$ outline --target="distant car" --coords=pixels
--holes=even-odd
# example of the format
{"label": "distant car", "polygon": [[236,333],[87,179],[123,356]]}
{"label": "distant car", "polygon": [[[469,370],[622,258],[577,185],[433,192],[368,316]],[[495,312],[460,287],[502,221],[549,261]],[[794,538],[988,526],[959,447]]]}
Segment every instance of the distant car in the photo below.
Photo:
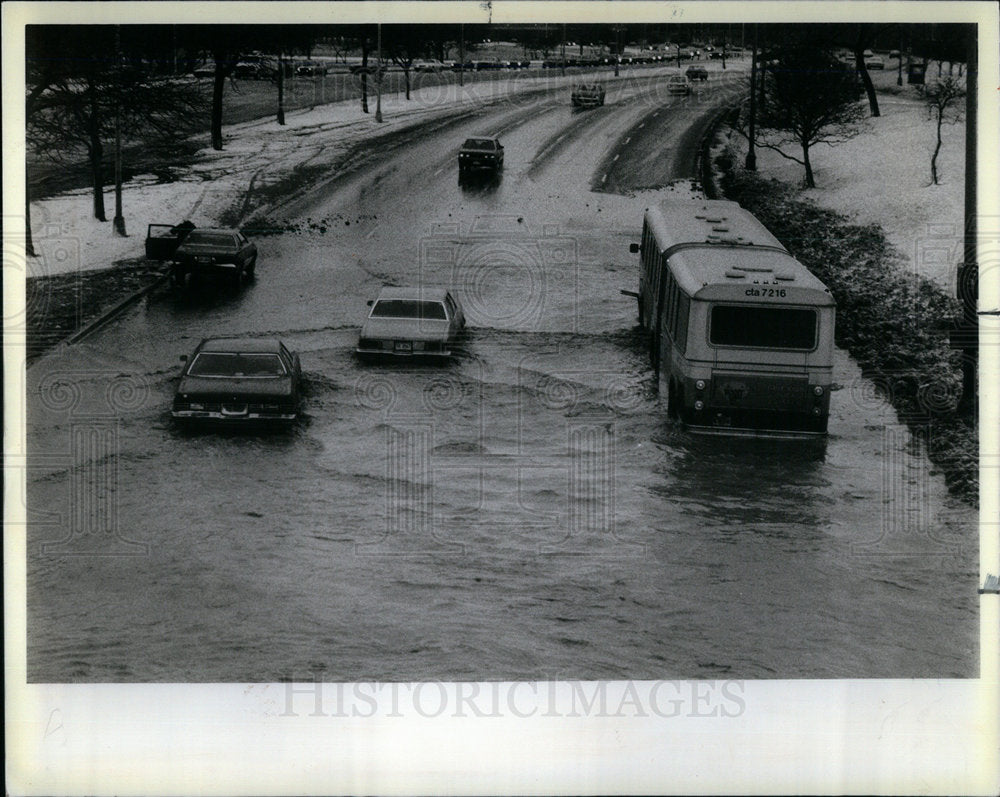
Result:
{"label": "distant car", "polygon": [[238,62],[233,71],[234,77],[245,79],[270,79],[276,76],[277,72],[277,68],[275,64],[268,59],[260,57],[249,57]]}
{"label": "distant car", "polygon": [[692,91],[691,84],[686,75],[672,75],[667,82],[667,90],[670,95],[690,95]]}
{"label": "distant car", "polygon": [[212,274],[226,276],[234,288],[238,287],[244,275],[251,279],[255,276],[255,269],[258,253],[256,245],[239,230],[210,228],[196,228],[189,231],[173,253],[172,276],[176,284],[185,285],[188,275]]}
{"label": "distant car", "polygon": [[900,51],[898,50],[891,50],[889,53],[889,58],[895,59],[899,59],[900,57]]}
{"label": "distant car", "polygon": [[215,62],[203,62],[194,67],[193,73],[196,78],[213,77],[215,73]]}
{"label": "distant car", "polygon": [[875,69],[881,70],[885,68],[884,61],[880,58],[866,58],[864,62],[866,68],[870,70]]}
{"label": "distant car", "polygon": [[692,65],[687,68],[686,73],[687,78],[692,81],[695,80],[707,81],[709,76],[708,71],[704,66]]}
{"label": "distant car", "polygon": [[467,139],[463,144],[459,153],[459,167],[460,173],[467,173],[474,170],[490,170],[497,174],[503,169],[504,161],[504,149],[498,138],[475,137]]}
{"label": "distant car", "polygon": [[411,67],[414,72],[438,72],[445,69],[445,65],[440,61],[425,59],[415,59]]}
{"label": "distant car", "polygon": [[301,395],[301,369],[298,355],[290,351],[278,339],[233,338],[204,339],[189,357],[182,357],[186,362],[173,400],[171,416],[181,422],[215,422],[237,424],[248,422],[292,422],[299,415]]}
{"label": "distant car", "polygon": [[356,353],[365,359],[378,356],[446,358],[452,355],[454,344],[465,328],[465,319],[461,306],[446,289],[411,287],[383,287],[375,301],[368,302],[371,308],[360,332]]}
{"label": "distant car", "polygon": [[605,101],[605,87],[600,84],[582,84],[574,87],[571,97],[571,102],[574,107],[589,106],[603,106]]}
{"label": "distant car", "polygon": [[295,71],[298,76],[322,76],[328,74],[328,68],[326,64],[319,62],[305,62],[297,65]]}

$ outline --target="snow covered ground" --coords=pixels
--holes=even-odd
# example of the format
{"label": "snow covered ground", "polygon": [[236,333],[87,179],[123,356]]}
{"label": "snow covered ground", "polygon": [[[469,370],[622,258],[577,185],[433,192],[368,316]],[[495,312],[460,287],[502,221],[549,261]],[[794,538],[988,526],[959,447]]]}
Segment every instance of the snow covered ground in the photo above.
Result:
{"label": "snow covered ground", "polygon": [[[961,121],[943,126],[943,143],[938,159],[939,185],[931,182],[931,160],[936,140],[935,124],[923,102],[909,91],[902,95],[879,94],[880,117],[868,119],[860,136],[837,146],[818,145],[811,150],[816,189],[800,188],[800,195],[821,206],[847,215],[858,224],[876,223],[885,230],[888,238],[904,258],[903,265],[933,280],[950,293],[954,293],[956,265],[962,258],[962,233],[964,225],[964,107]],[[804,167],[771,150],[757,149],[758,173],[794,186],[803,186]]]}
{"label": "snow covered ground", "polygon": [[[112,267],[118,261],[141,257],[147,222],[175,223],[187,218],[199,225],[212,225],[249,190],[290,174],[296,167],[329,160],[366,135],[388,132],[460,107],[500,100],[542,87],[558,88],[580,80],[579,76],[546,76],[537,78],[427,87],[414,92],[409,102],[400,93],[382,97],[384,124],[374,122],[374,95],[370,103],[372,114],[362,114],[357,99],[288,113],[284,128],[270,118],[226,127],[224,151],[201,150],[191,165],[177,170],[174,182],[161,182],[153,175],[138,175],[123,187],[123,202],[128,238],[115,237],[111,224],[92,219],[90,190],[77,190],[32,204],[32,229],[39,256],[28,261],[29,277]],[[951,290],[955,263],[960,259],[963,218],[964,123],[947,126],[939,161],[940,185],[930,185],[930,160],[936,132],[923,104],[908,91],[880,96],[882,117],[867,121],[864,133],[844,145],[815,148],[814,160],[817,188],[802,192],[821,205],[846,213],[860,221],[880,223],[912,268]],[[764,149],[757,154],[760,173],[794,184],[802,182],[801,166]],[[105,194],[109,218],[113,211],[113,190]]]}

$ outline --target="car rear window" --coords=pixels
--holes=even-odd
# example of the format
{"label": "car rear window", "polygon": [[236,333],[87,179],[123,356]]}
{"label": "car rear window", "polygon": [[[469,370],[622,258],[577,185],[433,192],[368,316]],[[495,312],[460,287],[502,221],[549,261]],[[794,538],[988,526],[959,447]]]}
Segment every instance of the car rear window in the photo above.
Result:
{"label": "car rear window", "polygon": [[444,305],[438,301],[426,301],[403,299],[381,299],[376,302],[371,313],[371,317],[447,320],[447,316]]}
{"label": "car rear window", "polygon": [[816,345],[816,311],[807,309],[715,305],[711,312],[710,341],[714,345],[745,347],[812,350]]}
{"label": "car rear window", "polygon": [[468,149],[491,151],[495,150],[494,140],[488,139],[475,139],[471,138],[466,140],[463,148]]}
{"label": "car rear window", "polygon": [[234,236],[230,233],[225,233],[194,230],[187,236],[186,243],[202,245],[209,245],[221,247],[234,247]]}
{"label": "car rear window", "polygon": [[272,377],[285,375],[285,369],[278,354],[265,353],[200,352],[195,358],[187,373],[192,376],[235,377]]}

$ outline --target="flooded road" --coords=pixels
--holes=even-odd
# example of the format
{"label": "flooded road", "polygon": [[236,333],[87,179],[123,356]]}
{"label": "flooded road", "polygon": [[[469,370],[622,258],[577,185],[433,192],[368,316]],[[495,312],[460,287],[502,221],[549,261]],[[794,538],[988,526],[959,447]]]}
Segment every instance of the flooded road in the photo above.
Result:
{"label": "flooded road", "polygon": [[[390,153],[375,168],[284,206],[271,219],[284,233],[260,237],[257,279],[238,294],[159,292],[85,342],[42,359],[28,373],[28,675],[31,682],[357,680],[972,677],[978,672],[977,513],[950,498],[915,441],[846,355],[838,351],[828,442],[810,445],[694,436],[667,420],[635,322],[635,303],[618,292],[638,285],[638,265],[627,245],[638,237],[643,208],[664,192],[591,193],[611,162],[615,187],[642,182],[650,158],[626,141],[643,123],[642,146],[673,148],[726,91],[714,80],[704,96],[663,98],[642,83],[609,90],[606,107],[576,114],[563,95],[495,108]],[[306,383],[305,418],[291,430],[274,434],[177,430],[168,413],[180,363],[203,336],[276,335],[301,355]],[[352,356],[366,302],[384,283],[448,285],[464,304],[471,331],[455,361],[445,365],[361,364]],[[459,183],[455,153],[465,135],[499,134],[507,152],[502,178]],[[696,194],[678,153],[673,194]]]}

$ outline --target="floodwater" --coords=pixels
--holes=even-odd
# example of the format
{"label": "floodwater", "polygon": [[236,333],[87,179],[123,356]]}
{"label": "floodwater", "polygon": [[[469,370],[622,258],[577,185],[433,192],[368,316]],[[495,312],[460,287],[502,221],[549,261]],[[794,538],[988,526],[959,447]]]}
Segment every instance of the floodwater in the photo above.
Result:
{"label": "floodwater", "polygon": [[[626,139],[643,124],[641,140],[670,146],[703,110],[681,97],[663,113],[634,89],[608,93],[608,106],[575,115],[564,98],[531,106],[497,107],[389,153],[379,166],[279,210],[299,231],[261,237],[257,280],[237,295],[158,293],[85,342],[39,360],[28,373],[28,675],[31,682],[188,682],[306,680],[352,681],[719,678],[847,678],[975,677],[978,673],[977,531],[975,511],[950,497],[915,441],[846,355],[838,351],[829,438],[824,444],[695,436],[667,420],[635,323],[635,303],[618,291],[637,287],[637,263],[628,250],[650,196],[589,192],[604,164],[630,160]],[[172,425],[168,410],[180,363],[201,337],[220,334],[277,335],[302,356],[306,416],[289,431],[185,431]],[[360,364],[352,354],[366,303],[383,283],[449,285],[464,304],[471,329],[459,355],[446,365]],[[498,131],[507,149],[505,172],[499,179],[459,184],[455,156],[463,136]],[[693,191],[679,171],[674,192]]]}

